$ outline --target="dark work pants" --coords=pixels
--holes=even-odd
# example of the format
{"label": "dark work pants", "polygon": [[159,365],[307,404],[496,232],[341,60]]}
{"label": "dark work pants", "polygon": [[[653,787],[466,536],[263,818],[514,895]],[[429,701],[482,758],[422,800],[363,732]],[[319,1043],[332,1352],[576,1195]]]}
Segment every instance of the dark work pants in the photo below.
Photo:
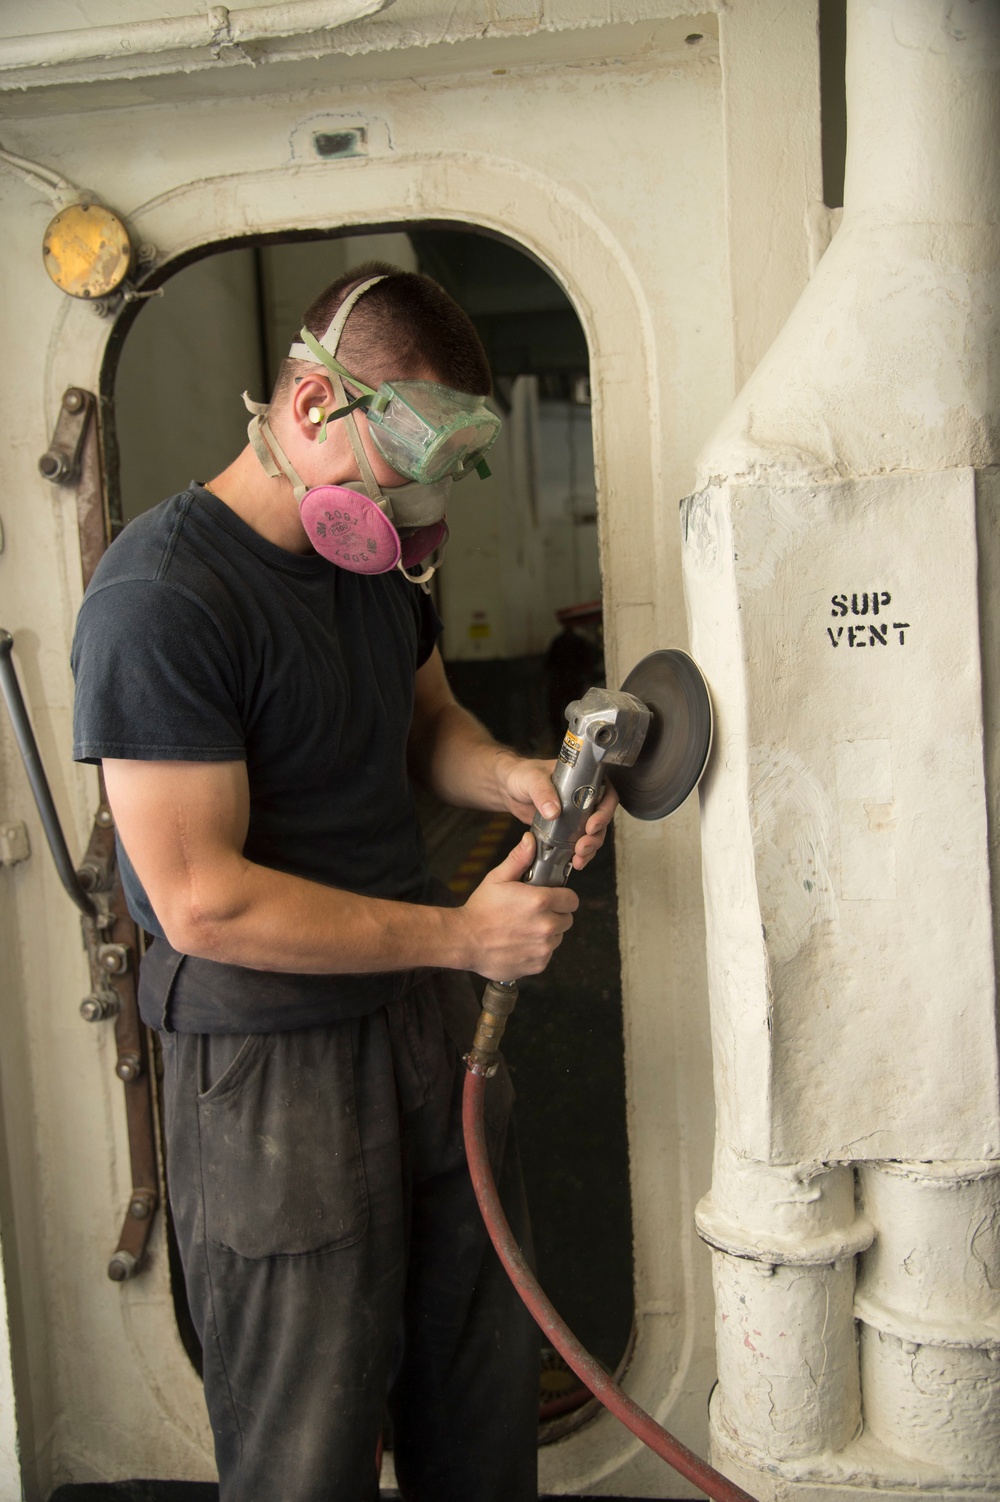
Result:
{"label": "dark work pants", "polygon": [[[470,1045],[478,1007],[466,976],[423,974],[389,1006],[361,1019],[294,1032],[242,1036],[163,1033],[168,1179],[192,1315],[203,1344],[205,1391],[216,1445],[221,1502],[370,1502],[377,1497],[376,1447],[386,1405],[393,1420],[395,1466],[402,1496],[415,1502],[528,1502],[536,1497],[538,1337],[488,1242],[469,1181],[461,1135],[462,1050]],[[487,1118],[494,1170],[515,1234],[529,1235],[510,1112],[512,1090],[503,1073],[489,1083]]]}

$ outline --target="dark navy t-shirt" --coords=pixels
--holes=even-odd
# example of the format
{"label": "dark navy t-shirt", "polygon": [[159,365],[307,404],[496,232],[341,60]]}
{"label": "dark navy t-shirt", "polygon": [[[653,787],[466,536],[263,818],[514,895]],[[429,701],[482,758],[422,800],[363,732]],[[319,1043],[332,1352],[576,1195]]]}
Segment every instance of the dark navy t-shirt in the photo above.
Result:
{"label": "dark navy t-shirt", "polygon": [[[427,870],[405,763],[416,670],[431,654],[441,624],[427,595],[396,572],[371,577],[347,573],[315,554],[293,554],[261,538],[218,498],[195,484],[130,523],[100,561],[81,607],[71,658],[77,683],[73,757],[92,763],[104,758],[246,762],[250,794],[249,830],[243,853],[254,863],[371,896],[420,901],[427,893]],[[161,937],[164,932],[122,846],[118,846],[129,909],[142,927]],[[383,1001],[378,977],[342,977],[340,1014],[366,1012]]]}

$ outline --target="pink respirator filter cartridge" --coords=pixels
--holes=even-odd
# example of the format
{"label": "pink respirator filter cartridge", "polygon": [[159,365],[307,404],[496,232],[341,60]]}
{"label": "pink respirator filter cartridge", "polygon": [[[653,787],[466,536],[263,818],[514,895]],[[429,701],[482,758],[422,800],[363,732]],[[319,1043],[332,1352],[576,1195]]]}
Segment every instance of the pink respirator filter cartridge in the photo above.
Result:
{"label": "pink respirator filter cartridge", "polygon": [[300,503],[300,515],[304,529],[317,552],[323,557],[349,571],[362,574],[379,574],[393,569],[401,558],[401,542],[395,527],[381,509],[365,495],[342,486],[318,486],[308,491]]}

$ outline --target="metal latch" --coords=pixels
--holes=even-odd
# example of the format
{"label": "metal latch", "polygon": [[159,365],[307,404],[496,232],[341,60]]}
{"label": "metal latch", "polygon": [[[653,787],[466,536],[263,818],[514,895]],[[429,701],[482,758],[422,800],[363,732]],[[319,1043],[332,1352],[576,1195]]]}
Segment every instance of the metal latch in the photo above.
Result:
{"label": "metal latch", "polygon": [[64,394],[58,419],[49,447],[38,461],[38,468],[43,477],[55,484],[67,484],[76,480],[79,475],[84,442],[90,417],[95,405],[95,395],[81,388],[69,387]]}

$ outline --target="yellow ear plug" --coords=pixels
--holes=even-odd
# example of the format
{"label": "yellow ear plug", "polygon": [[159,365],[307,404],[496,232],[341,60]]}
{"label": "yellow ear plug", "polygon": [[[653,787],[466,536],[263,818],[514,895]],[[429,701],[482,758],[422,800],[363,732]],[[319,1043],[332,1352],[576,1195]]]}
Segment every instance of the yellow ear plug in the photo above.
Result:
{"label": "yellow ear plug", "polygon": [[311,406],[308,411],[308,419],[315,425],[321,424],[324,420],[326,415],[324,407],[316,406]]}

